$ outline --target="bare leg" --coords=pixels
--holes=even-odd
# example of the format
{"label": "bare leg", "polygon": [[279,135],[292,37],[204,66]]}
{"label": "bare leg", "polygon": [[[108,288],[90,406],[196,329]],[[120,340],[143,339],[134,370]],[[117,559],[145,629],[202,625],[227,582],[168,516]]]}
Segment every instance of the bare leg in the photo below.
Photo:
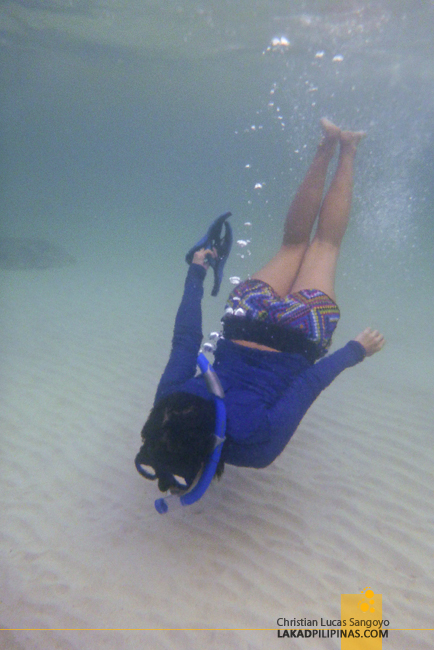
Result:
{"label": "bare leg", "polygon": [[317,231],[303,258],[298,274],[291,289],[291,293],[304,289],[319,289],[335,300],[334,282],[337,262],[340,246],[347,227],[350,211],[352,195],[353,173],[353,165],[357,146],[364,134],[363,132],[341,132],[340,139],[340,154],[336,173],[325,197],[320,211]]}
{"label": "bare leg", "polygon": [[336,148],[341,133],[339,128],[326,119],[322,119],[321,124],[323,131],[323,137],[318,147],[313,161],[291,205],[285,222],[282,246],[274,258],[264,267],[251,277],[268,282],[280,296],[288,295],[295,280],[304,256],[309,245],[312,228],[321,205],[328,166]]}

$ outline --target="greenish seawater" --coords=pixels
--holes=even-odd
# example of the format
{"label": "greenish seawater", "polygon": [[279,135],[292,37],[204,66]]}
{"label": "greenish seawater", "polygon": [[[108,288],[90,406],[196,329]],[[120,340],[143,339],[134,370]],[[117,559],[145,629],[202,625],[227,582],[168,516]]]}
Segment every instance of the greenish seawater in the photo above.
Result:
{"label": "greenish seawater", "polygon": [[[338,270],[338,296],[343,316],[336,342],[341,342],[368,324],[384,330],[389,342],[384,363],[405,352],[420,366],[425,382],[430,377],[433,272],[432,253],[434,236],[432,222],[434,154],[432,133],[434,60],[431,33],[434,15],[432,3],[391,2],[204,2],[121,2],[103,6],[95,2],[35,2],[5,4],[0,10],[2,24],[1,65],[2,193],[0,199],[1,229],[4,236],[43,238],[64,247],[77,261],[113,276],[140,277],[175,311],[185,271],[183,256],[214,216],[230,209],[236,238],[252,240],[247,249],[235,248],[226,273],[243,277],[259,268],[279,245],[282,221],[292,196],[311,159],[319,136],[318,120],[324,114],[344,127],[367,130],[368,136],[358,151],[353,211]],[[215,329],[230,284],[226,281],[218,300],[206,300],[206,326]]]}

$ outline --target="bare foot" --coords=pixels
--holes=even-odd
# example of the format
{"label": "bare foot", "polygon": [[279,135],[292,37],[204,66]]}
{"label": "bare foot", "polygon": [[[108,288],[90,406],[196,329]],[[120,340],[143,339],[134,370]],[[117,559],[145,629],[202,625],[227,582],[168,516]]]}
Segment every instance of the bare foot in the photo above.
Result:
{"label": "bare foot", "polygon": [[348,147],[353,148],[355,151],[357,147],[362,138],[366,137],[366,133],[362,131],[355,132],[351,131],[340,131],[340,140],[341,146]]}
{"label": "bare foot", "polygon": [[341,129],[326,118],[323,118],[319,121],[323,131],[323,138],[328,140],[329,139],[336,140],[340,137],[341,133]]}

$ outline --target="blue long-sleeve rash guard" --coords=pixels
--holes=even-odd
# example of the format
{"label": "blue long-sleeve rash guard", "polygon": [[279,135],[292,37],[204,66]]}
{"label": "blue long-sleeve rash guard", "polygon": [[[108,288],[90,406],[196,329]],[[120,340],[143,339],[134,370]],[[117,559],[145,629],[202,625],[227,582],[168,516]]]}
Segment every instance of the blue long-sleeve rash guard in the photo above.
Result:
{"label": "blue long-sleeve rash guard", "polygon": [[[364,347],[354,340],[332,354],[320,360],[313,365],[301,354],[265,351],[236,344],[222,338],[217,344],[214,366],[224,389],[227,415],[226,439],[222,452],[223,461],[233,465],[260,468],[267,466],[282,452],[308,409],[321,392],[346,368],[354,365],[363,360],[365,353]],[[158,386],[155,402],[171,393],[181,391],[212,399],[202,376],[195,377],[197,357],[203,336],[201,302],[206,271],[201,265],[191,264],[188,271],[183,297],[176,317],[170,358]]]}

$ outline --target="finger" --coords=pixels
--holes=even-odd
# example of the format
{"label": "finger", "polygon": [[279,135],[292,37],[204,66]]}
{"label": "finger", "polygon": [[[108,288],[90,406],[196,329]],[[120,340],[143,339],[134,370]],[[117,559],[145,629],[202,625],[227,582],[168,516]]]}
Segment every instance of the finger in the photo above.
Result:
{"label": "finger", "polygon": [[380,350],[385,344],[384,336],[380,338],[375,340],[374,345],[376,349],[376,350]]}

